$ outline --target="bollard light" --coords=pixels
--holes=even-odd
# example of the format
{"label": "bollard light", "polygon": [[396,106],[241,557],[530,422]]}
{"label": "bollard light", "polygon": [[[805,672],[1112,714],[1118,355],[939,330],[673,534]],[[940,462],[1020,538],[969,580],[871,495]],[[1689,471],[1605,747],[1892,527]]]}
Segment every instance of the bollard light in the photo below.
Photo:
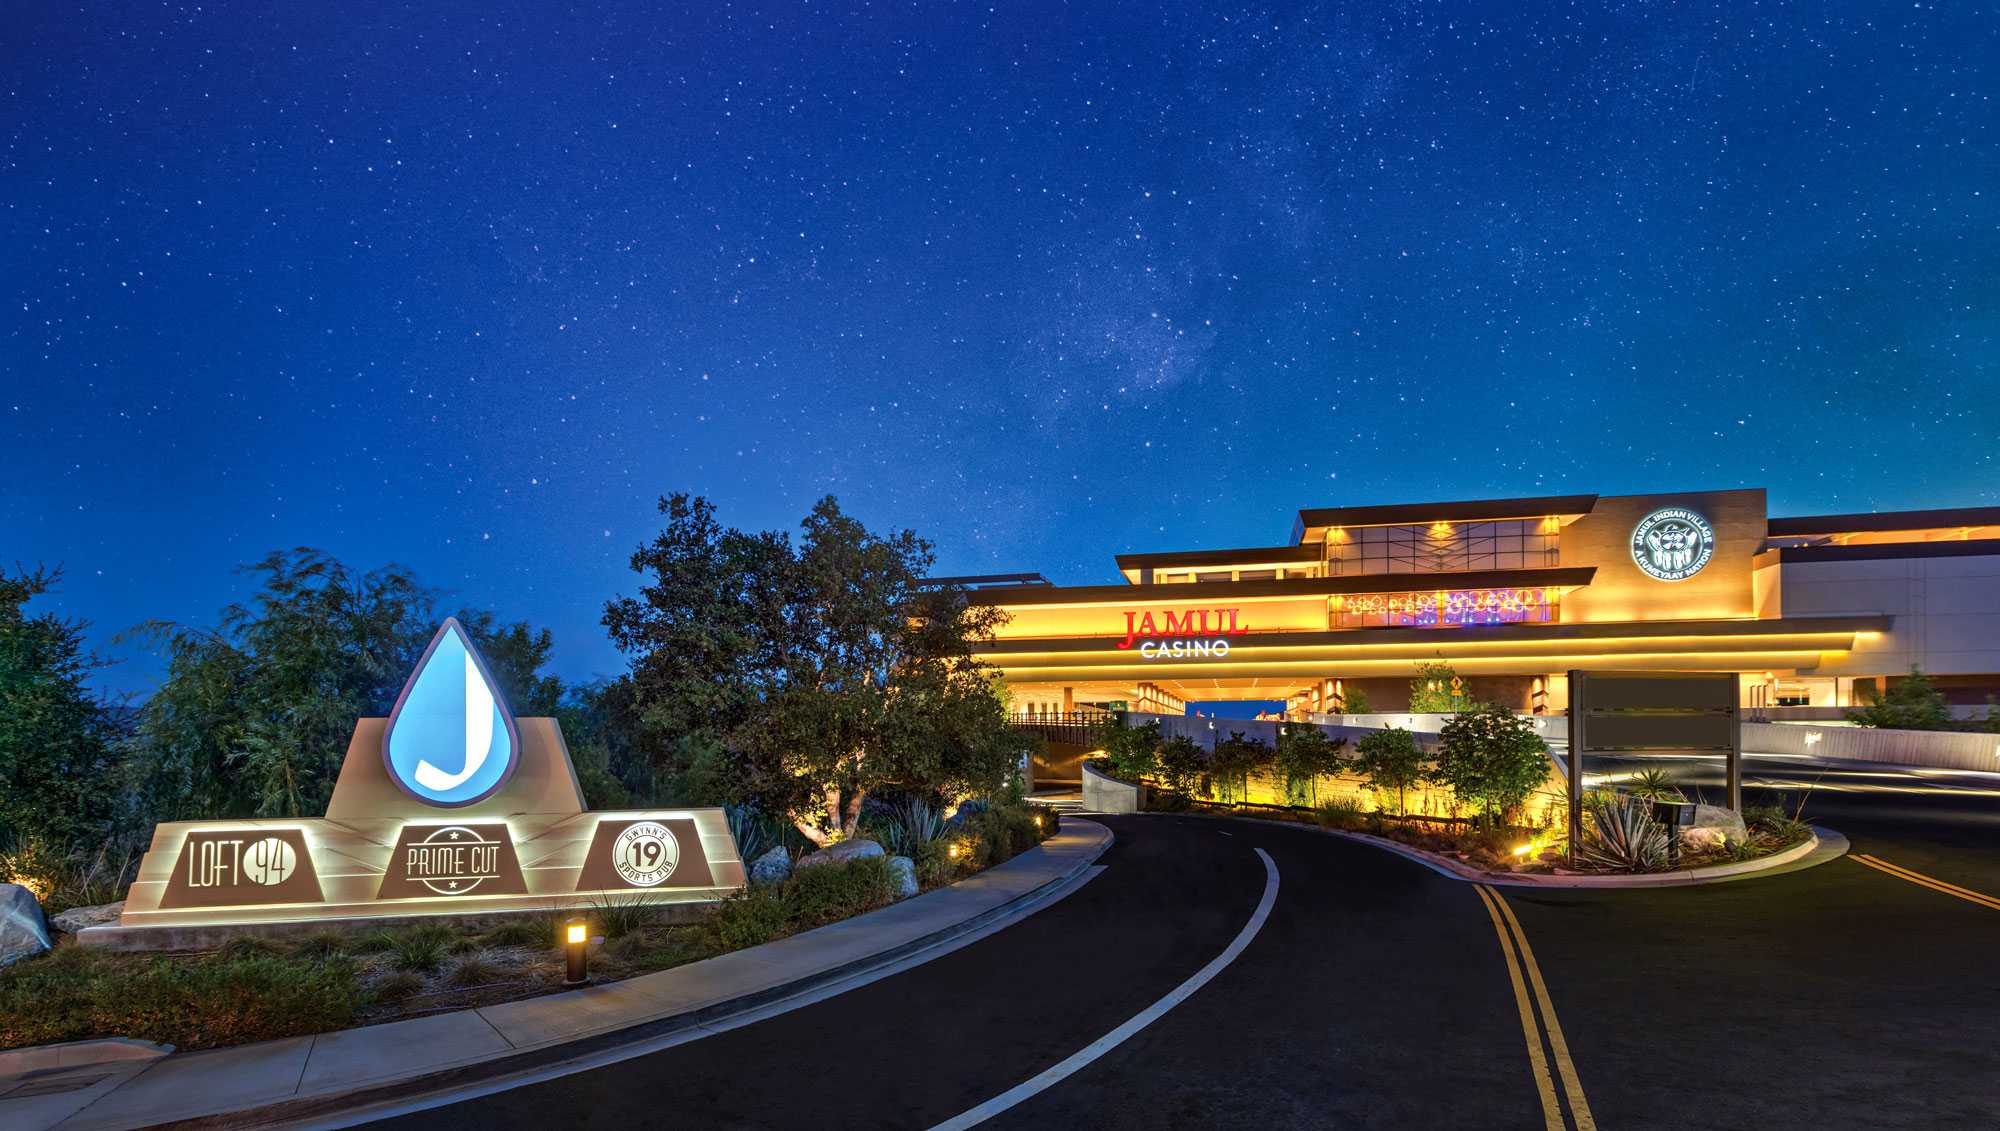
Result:
{"label": "bollard light", "polygon": [[588,981],[588,923],[583,917],[573,917],[564,926],[564,943],[566,951],[566,972],[565,985],[579,985]]}

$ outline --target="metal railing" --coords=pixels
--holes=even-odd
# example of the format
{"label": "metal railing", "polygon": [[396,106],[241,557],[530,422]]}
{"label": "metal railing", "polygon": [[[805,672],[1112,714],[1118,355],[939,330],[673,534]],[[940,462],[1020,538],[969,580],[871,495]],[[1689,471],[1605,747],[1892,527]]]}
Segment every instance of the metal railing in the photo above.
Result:
{"label": "metal railing", "polygon": [[1092,729],[1114,716],[1111,712],[1099,711],[1016,715],[1010,717],[1010,724],[1017,729],[1039,734],[1046,740],[1084,745],[1089,742]]}

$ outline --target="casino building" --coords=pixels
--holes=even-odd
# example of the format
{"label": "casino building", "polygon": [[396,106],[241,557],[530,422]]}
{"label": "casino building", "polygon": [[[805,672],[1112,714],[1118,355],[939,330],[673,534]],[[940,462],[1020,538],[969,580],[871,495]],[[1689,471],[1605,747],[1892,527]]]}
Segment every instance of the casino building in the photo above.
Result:
{"label": "casino building", "polygon": [[1118,583],[1059,587],[1032,573],[961,579],[975,603],[1000,606],[1010,615],[983,657],[1004,674],[1016,712],[1047,716],[1116,707],[1176,714],[1201,701],[1283,700],[1294,717],[1336,711],[1356,688],[1377,712],[1407,709],[1409,681],[1421,663],[1444,660],[1465,678],[1476,697],[1542,714],[1565,710],[1569,670],[1691,670],[1743,672],[1745,707],[1833,709],[1862,702],[1916,665],[1956,703],[1979,704],[2000,692],[2000,507],[1773,518],[1763,488],[1632,496],[1575,495],[1300,510],[1286,544],[1259,547],[1120,554]]}

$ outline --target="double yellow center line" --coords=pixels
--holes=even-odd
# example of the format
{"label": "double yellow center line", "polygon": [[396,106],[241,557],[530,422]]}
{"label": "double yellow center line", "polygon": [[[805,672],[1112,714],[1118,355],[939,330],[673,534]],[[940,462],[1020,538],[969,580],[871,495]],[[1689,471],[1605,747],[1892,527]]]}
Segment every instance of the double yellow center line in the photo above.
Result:
{"label": "double yellow center line", "polygon": [[[1595,1131],[1596,1127],[1544,980],[1523,928],[1502,895],[1487,884],[1474,885],[1493,922],[1506,962],[1533,1073],[1543,1109],[1547,1131]],[[1563,1108],[1550,1067],[1551,1060],[1561,1080],[1563,1098],[1567,1100],[1569,1122],[1565,1124]]]}
{"label": "double yellow center line", "polygon": [[1891,863],[1869,854],[1852,854],[1848,858],[1891,876],[1994,910],[2000,910],[2000,899],[1935,878]]}

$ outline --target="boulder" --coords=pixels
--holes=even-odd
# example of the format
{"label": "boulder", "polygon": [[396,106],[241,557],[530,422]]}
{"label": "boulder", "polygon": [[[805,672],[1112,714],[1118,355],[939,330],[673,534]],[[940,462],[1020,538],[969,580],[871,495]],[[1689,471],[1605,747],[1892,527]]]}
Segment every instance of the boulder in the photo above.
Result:
{"label": "boulder", "polygon": [[124,901],[100,905],[73,907],[49,918],[49,923],[56,931],[66,934],[76,934],[88,927],[117,923],[122,914]]}
{"label": "boulder", "polygon": [[888,857],[888,867],[895,886],[897,899],[904,899],[917,895],[920,889],[913,860],[907,856],[893,855]]}
{"label": "boulder", "polygon": [[790,857],[783,846],[775,846],[750,864],[749,875],[750,883],[758,885],[767,885],[781,883],[791,875],[792,867]]}
{"label": "boulder", "polygon": [[843,864],[856,860],[884,855],[884,851],[880,844],[870,839],[855,838],[809,854],[799,860],[795,866],[797,870],[832,864]]}
{"label": "boulder", "polygon": [[39,903],[31,892],[20,884],[0,884],[0,966],[46,951],[53,945]]}
{"label": "boulder", "polygon": [[1683,846],[1690,849],[1706,849],[1743,843],[1747,838],[1747,829],[1740,814],[1725,807],[1698,803],[1691,823],[1680,830]]}

